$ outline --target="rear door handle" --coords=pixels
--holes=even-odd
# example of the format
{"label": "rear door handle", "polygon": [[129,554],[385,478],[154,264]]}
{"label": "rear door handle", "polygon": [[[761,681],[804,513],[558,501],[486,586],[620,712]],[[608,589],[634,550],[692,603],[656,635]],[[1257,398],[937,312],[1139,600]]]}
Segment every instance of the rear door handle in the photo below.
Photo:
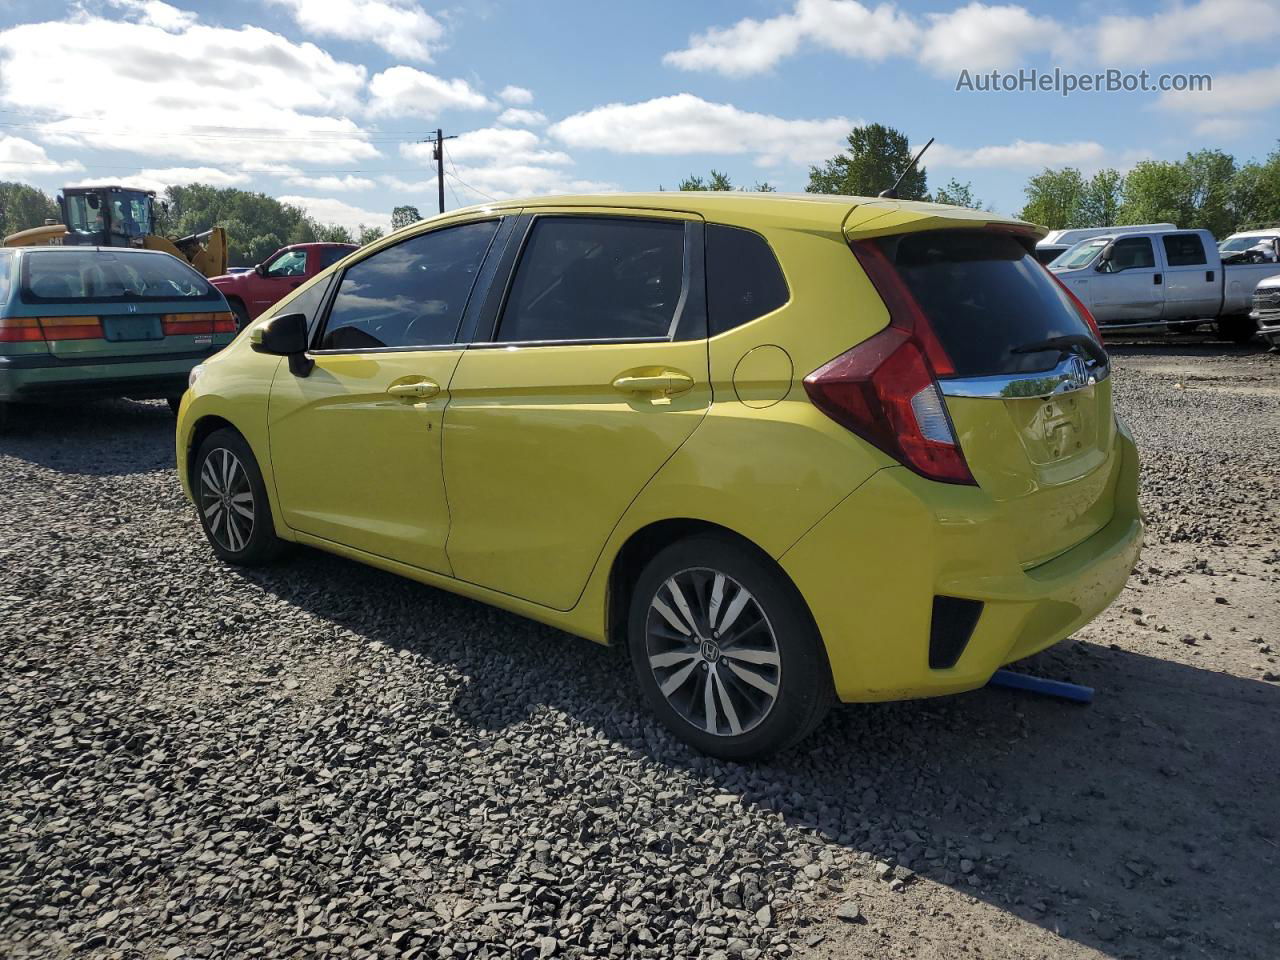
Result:
{"label": "rear door handle", "polygon": [[690,390],[694,384],[693,378],[679,371],[666,370],[659,374],[653,375],[622,375],[615,379],[612,384],[615,389],[627,393],[652,393],[667,396]]}
{"label": "rear door handle", "polygon": [[1162,273],[1155,273],[1153,276],[1153,280],[1154,284],[1158,285],[1162,283]]}
{"label": "rear door handle", "polygon": [[413,382],[393,384],[387,388],[387,393],[398,398],[413,399],[431,399],[440,393],[440,385],[433,381],[425,379]]}

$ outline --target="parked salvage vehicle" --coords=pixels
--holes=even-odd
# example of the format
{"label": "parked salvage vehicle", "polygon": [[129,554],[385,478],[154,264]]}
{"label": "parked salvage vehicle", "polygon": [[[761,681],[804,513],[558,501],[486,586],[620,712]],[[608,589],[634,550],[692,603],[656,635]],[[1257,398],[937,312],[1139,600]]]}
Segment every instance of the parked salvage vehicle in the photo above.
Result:
{"label": "parked salvage vehicle", "polygon": [[1254,289],[1260,281],[1276,272],[1275,263],[1223,262],[1212,236],[1206,229],[1142,233],[1112,234],[1084,240],[1053,261],[1048,268],[1088,307],[1104,332],[1148,333],[1171,329],[1190,330],[1212,321],[1223,338],[1241,343],[1248,341],[1258,329],[1250,314]]}
{"label": "parked salvage vehicle", "polygon": [[697,749],[736,760],[771,753],[803,739],[833,702],[933,696],[982,687],[998,667],[1050,646],[1099,614],[1121,590],[1140,550],[1137,449],[1112,409],[1110,363],[1087,311],[1033,259],[1039,228],[984,212],[884,199],[693,192],[514,200],[431,219],[363,248],[277,305],[222,353],[195,368],[178,417],[177,470],[215,554],[232,564],[264,564],[289,541],[315,546],[531,617],[594,640],[628,646],[638,682],[658,718]]}
{"label": "parked salvage vehicle", "polygon": [[73,397],[167,398],[175,409],[192,367],[230,342],[235,332],[234,319],[222,295],[188,264],[168,254],[144,249],[68,246],[0,248],[0,425],[18,403]]}
{"label": "parked salvage vehicle", "polygon": [[236,316],[239,329],[305,282],[358,248],[356,244],[340,243],[305,243],[283,247],[256,266],[212,278],[211,282],[223,293]]}
{"label": "parked salvage vehicle", "polygon": [[1280,263],[1280,227],[1273,226],[1269,228],[1238,232],[1229,236],[1219,243],[1219,252],[1224,262]]}
{"label": "parked salvage vehicle", "polygon": [[1150,224],[1104,227],[1070,228],[1049,231],[1036,245],[1035,255],[1040,262],[1048,264],[1080,241],[1101,236],[1138,232],[1149,233],[1178,230],[1174,223],[1154,223]]}
{"label": "parked salvage vehicle", "polygon": [[1254,292],[1252,317],[1258,327],[1259,336],[1274,349],[1280,349],[1280,273],[1260,282]]}

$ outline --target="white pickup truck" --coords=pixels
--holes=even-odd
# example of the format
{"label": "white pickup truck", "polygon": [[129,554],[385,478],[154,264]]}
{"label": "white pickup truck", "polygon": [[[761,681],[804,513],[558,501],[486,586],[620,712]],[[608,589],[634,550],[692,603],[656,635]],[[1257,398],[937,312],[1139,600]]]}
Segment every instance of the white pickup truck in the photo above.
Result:
{"label": "white pickup truck", "polygon": [[1260,281],[1279,272],[1276,262],[1236,262],[1233,255],[1224,264],[1212,235],[1206,229],[1105,235],[1079,242],[1048,265],[1050,270],[1087,306],[1104,329],[1137,333],[1193,329],[1204,322],[1215,322],[1220,336],[1243,344],[1256,332],[1257,324],[1250,316],[1254,289]]}

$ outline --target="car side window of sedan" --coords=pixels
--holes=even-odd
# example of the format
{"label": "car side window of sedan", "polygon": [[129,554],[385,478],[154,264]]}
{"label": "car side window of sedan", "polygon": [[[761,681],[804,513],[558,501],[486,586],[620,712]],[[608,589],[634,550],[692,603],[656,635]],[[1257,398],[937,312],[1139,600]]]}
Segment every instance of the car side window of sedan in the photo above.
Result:
{"label": "car side window of sedan", "polygon": [[423,347],[453,344],[477,275],[500,222],[496,219],[448,227],[420,234],[356,262],[344,271],[319,344],[319,350],[343,351],[405,347]]}
{"label": "car side window of sedan", "polygon": [[682,221],[611,217],[550,216],[536,219],[521,256],[495,338],[499,342],[545,342],[665,339],[672,335],[683,290],[685,225]]}

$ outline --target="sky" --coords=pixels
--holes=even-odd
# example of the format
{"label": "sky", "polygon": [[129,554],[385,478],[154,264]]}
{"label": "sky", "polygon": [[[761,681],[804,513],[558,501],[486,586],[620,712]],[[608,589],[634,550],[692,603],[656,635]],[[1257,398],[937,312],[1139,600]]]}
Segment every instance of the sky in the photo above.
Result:
{"label": "sky", "polygon": [[[321,221],[385,227],[398,203],[436,212],[436,182],[429,138],[438,127],[457,138],[446,142],[446,207],[533,194],[670,189],[691,172],[726,171],[738,186],[765,181],[786,192],[803,190],[809,166],[839,153],[852,126],[877,120],[902,130],[916,147],[936,137],[923,162],[933,188],[955,177],[998,212],[1017,212],[1027,178],[1046,167],[1128,168],[1141,159],[1180,159],[1187,151],[1216,146],[1245,161],[1274,151],[1280,130],[1280,0],[1199,0],[1195,2],[860,2],[856,0],[757,0],[680,2],[355,0],[0,0],[0,178],[26,181],[51,191],[68,184],[122,182],[153,188],[195,182],[257,190],[301,206]],[[957,90],[963,77],[1053,69],[1074,73],[1207,74],[1211,90],[1078,92]]]}

